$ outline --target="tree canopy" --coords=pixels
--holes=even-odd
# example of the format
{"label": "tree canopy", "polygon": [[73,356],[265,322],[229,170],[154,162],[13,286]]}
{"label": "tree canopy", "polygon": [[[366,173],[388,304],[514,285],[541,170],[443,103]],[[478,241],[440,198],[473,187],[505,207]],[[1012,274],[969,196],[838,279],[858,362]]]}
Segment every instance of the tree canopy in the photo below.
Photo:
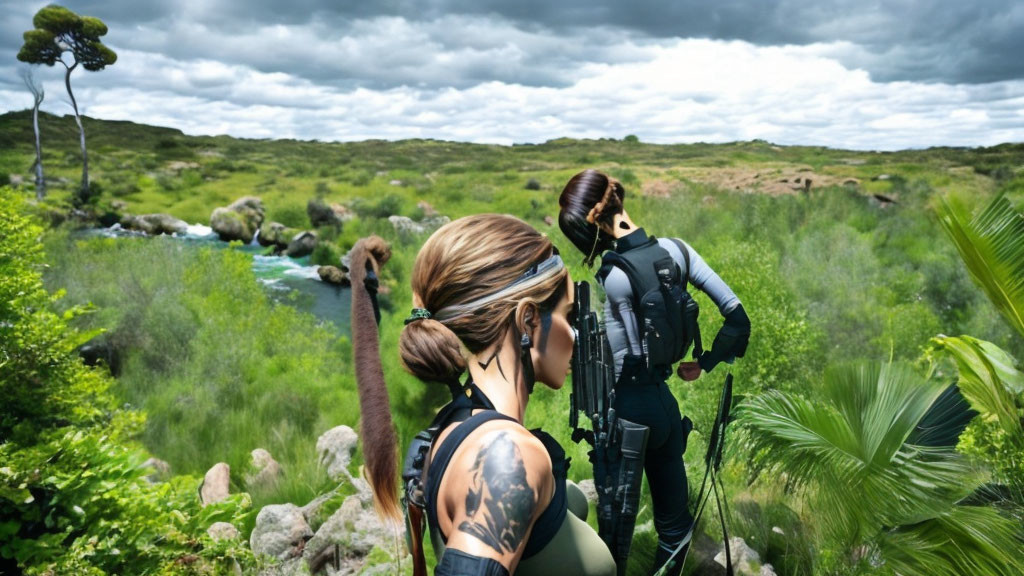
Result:
{"label": "tree canopy", "polygon": [[[20,61],[51,66],[59,62],[70,68],[80,64],[87,70],[98,71],[115,62],[117,57],[115,52],[103,44],[100,38],[108,32],[107,26],[100,20],[94,17],[80,16],[67,8],[56,5],[48,5],[37,12],[33,19],[35,29],[24,32],[24,43],[17,56]],[[65,52],[71,52],[74,58],[74,63],[65,62],[62,57]]]}

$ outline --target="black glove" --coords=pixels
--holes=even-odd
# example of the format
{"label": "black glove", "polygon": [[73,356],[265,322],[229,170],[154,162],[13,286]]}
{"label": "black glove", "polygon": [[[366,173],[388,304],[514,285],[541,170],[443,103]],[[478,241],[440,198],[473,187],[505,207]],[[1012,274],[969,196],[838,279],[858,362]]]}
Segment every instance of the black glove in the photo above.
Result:
{"label": "black glove", "polygon": [[725,316],[725,322],[714,339],[711,349],[703,353],[697,360],[704,372],[709,372],[721,362],[744,356],[748,345],[751,328],[750,321],[741,303]]}

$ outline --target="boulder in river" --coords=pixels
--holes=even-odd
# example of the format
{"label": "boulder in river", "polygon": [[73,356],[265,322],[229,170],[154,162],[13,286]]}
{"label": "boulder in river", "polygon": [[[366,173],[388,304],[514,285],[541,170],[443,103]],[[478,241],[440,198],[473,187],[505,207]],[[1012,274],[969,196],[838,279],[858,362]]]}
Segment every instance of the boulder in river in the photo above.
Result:
{"label": "boulder in river", "polygon": [[304,231],[294,236],[289,243],[286,251],[286,255],[293,258],[300,258],[312,254],[316,247],[318,238],[316,231]]}
{"label": "boulder in river", "polygon": [[210,227],[225,241],[238,240],[247,243],[251,242],[264,219],[264,209],[261,201],[258,197],[247,196],[237,200],[227,207],[217,207],[211,215]]}

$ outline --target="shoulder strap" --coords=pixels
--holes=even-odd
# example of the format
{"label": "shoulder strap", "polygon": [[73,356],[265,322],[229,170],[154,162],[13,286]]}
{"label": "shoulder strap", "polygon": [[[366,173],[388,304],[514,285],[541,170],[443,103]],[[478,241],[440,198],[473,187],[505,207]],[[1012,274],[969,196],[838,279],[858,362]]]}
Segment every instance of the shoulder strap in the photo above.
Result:
{"label": "shoulder strap", "polygon": [[493,410],[487,410],[474,415],[457,425],[441,444],[431,460],[427,474],[427,489],[428,495],[426,508],[429,525],[433,527],[438,525],[436,513],[437,497],[440,485],[440,481],[456,450],[467,437],[480,426],[487,422],[498,420],[516,421],[512,418]]}
{"label": "shoulder strap", "polygon": [[690,265],[690,258],[689,251],[684,243],[679,238],[671,238],[671,241],[675,243],[681,252],[684,260],[685,268],[683,271],[682,277],[684,285],[684,289],[689,277]]}

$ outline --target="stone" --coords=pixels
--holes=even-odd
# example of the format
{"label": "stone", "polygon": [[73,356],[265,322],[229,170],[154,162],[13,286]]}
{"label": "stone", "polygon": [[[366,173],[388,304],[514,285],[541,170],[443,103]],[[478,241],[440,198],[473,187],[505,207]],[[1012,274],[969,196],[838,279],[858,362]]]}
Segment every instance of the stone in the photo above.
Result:
{"label": "stone", "polygon": [[351,478],[347,468],[351,461],[352,455],[358,445],[358,436],[352,428],[344,425],[340,425],[327,431],[318,438],[316,448],[320,464],[325,467],[329,478],[334,481]]}
{"label": "stone", "polygon": [[393,215],[388,217],[388,219],[396,231],[402,234],[421,234],[425,232],[425,227],[409,218],[404,216]]}
{"label": "stone", "polygon": [[264,488],[272,486],[276,484],[280,477],[280,465],[266,449],[258,448],[251,451],[251,470],[245,477],[247,487],[257,487]]}
{"label": "stone", "polygon": [[293,258],[298,258],[310,255],[315,249],[317,244],[318,236],[315,231],[305,231],[298,234],[291,239],[285,252],[286,255]]}
{"label": "stone", "polygon": [[292,237],[293,237],[301,231],[286,226],[277,222],[270,222],[263,224],[260,228],[257,240],[259,244],[266,247],[273,246],[281,250],[286,249]]}
{"label": "stone", "polygon": [[389,546],[392,538],[391,532],[375,513],[371,507],[366,505],[357,495],[346,497],[339,509],[326,520],[306,546],[304,556],[309,560],[317,556],[328,547],[338,545],[348,554],[367,555],[376,545],[386,550]]}
{"label": "stone", "polygon": [[250,538],[250,547],[256,556],[269,556],[282,560],[286,560],[302,556],[307,541],[313,536],[313,532],[299,508],[292,504],[281,504],[279,505],[268,505],[261,509],[257,516],[255,525]]}
{"label": "stone", "polygon": [[[729,541],[730,552],[735,574],[739,576],[774,576],[775,572],[770,564],[762,564],[759,554],[747,545],[741,537],[732,537]],[[714,558],[715,562],[722,566],[726,566],[726,556],[723,544],[719,552]]]}
{"label": "stone", "polygon": [[227,207],[217,207],[211,215],[210,227],[217,233],[221,240],[228,241],[238,240],[246,243],[250,243],[262,224],[264,217],[264,210],[261,200],[256,197],[249,196],[240,198]]}
{"label": "stone", "polygon": [[393,179],[388,182],[392,186],[401,186],[403,185],[403,181],[397,179]]}
{"label": "stone", "polygon": [[183,221],[166,214],[154,213],[156,214],[134,215],[123,215],[120,220],[121,226],[126,229],[141,231],[149,235],[171,234],[184,234],[187,230],[188,224]]}
{"label": "stone", "polygon": [[335,213],[336,217],[342,222],[346,222],[355,218],[355,214],[344,205],[337,203],[332,203],[330,206],[331,210]]}
{"label": "stone", "polygon": [[340,226],[342,222],[331,206],[319,198],[313,198],[308,201],[307,206],[307,214],[310,220],[312,227],[316,228],[328,226]]}
{"label": "stone", "polygon": [[597,492],[594,480],[592,479],[584,479],[579,482],[578,486],[586,498],[589,503],[597,504]]}
{"label": "stone", "polygon": [[417,208],[421,210],[424,217],[434,217],[440,215],[437,211],[432,205],[425,201],[419,201],[417,204]]}
{"label": "stone", "polygon": [[426,231],[433,231],[450,222],[450,218],[446,216],[434,216],[430,217],[427,217],[421,220],[420,224],[424,229]]}
{"label": "stone", "polygon": [[543,217],[543,222],[549,227],[554,225],[554,221],[552,217],[550,215]]}
{"label": "stone", "polygon": [[202,504],[206,505],[224,500],[229,496],[230,478],[230,468],[228,464],[222,462],[216,464],[205,474],[203,482],[200,488],[200,496]]}
{"label": "stone", "polygon": [[208,535],[215,541],[232,540],[240,538],[240,531],[233,525],[226,522],[216,522],[209,527],[207,531]]}
{"label": "stone", "polygon": [[334,266],[319,266],[317,272],[322,281],[332,284],[343,286],[347,286],[350,285],[350,280],[345,272],[339,268]]}
{"label": "stone", "polygon": [[527,190],[541,190],[541,185],[539,181],[531,177],[526,183],[524,188]]}
{"label": "stone", "polygon": [[169,463],[154,457],[149,457],[140,467],[144,469],[150,469],[151,473],[144,477],[147,481],[154,484],[160,482],[165,481],[171,477],[171,468]]}

